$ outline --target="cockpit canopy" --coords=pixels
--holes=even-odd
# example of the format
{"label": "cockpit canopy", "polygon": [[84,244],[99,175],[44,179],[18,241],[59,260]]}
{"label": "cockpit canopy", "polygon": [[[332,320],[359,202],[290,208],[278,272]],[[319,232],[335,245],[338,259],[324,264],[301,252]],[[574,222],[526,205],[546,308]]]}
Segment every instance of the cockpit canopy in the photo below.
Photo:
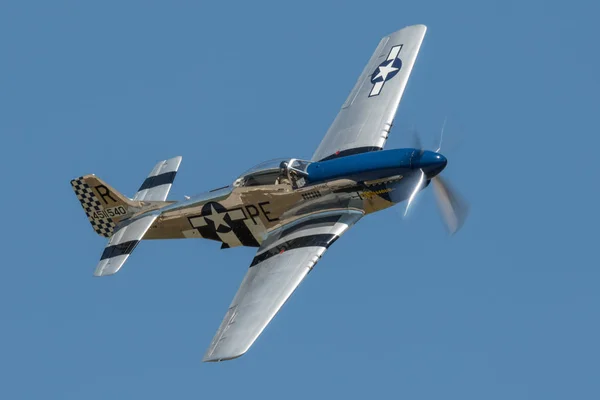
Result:
{"label": "cockpit canopy", "polygon": [[245,172],[233,182],[233,187],[248,187],[264,185],[285,184],[285,183],[292,184],[293,187],[300,187],[305,184],[307,175],[306,170],[311,161],[300,160],[298,159],[281,158],[265,161],[255,166]]}

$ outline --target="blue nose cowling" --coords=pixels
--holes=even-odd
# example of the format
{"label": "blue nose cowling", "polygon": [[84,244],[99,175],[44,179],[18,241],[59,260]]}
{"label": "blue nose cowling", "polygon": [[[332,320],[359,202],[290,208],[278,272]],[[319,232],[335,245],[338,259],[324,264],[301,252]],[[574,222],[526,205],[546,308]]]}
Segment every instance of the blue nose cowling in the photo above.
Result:
{"label": "blue nose cowling", "polygon": [[446,167],[447,163],[447,159],[442,155],[436,152],[430,151],[424,151],[420,156],[416,163],[416,167],[421,168],[428,178],[432,178],[437,175]]}

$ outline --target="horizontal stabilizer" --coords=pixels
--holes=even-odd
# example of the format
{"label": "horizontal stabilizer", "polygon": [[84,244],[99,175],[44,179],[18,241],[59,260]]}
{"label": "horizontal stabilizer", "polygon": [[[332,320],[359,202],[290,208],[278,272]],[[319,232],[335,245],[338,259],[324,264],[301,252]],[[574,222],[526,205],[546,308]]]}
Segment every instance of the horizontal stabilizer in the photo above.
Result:
{"label": "horizontal stabilizer", "polygon": [[131,221],[127,221],[122,225],[117,227],[114,233],[104,251],[94,273],[95,276],[105,276],[114,274],[119,271],[122,266],[161,212],[156,212]]}
{"label": "horizontal stabilizer", "polygon": [[147,178],[143,183],[136,194],[133,200],[146,201],[165,201],[173,183],[177,171],[183,157],[180,156],[158,162]]}

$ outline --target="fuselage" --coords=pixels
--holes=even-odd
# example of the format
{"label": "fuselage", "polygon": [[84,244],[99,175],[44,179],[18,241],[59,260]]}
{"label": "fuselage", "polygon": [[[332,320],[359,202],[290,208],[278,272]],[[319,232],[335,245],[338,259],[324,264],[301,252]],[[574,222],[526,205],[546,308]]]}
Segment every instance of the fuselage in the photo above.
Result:
{"label": "fuselage", "polygon": [[146,235],[144,239],[187,238],[204,238],[222,242],[224,248],[240,246],[258,247],[269,231],[294,220],[313,213],[339,209],[355,209],[367,214],[387,208],[408,198],[423,175],[428,181],[445,167],[446,159],[437,153],[410,149],[394,149],[359,154],[318,162],[292,161],[286,169],[271,165],[252,170],[238,178],[232,185],[210,191],[181,202],[177,202],[163,207],[161,215]]}

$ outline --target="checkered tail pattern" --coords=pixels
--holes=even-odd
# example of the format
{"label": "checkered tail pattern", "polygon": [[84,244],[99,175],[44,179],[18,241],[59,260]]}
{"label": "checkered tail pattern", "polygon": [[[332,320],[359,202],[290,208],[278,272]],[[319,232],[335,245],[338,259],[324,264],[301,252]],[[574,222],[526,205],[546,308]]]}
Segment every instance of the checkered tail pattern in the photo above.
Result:
{"label": "checkered tail pattern", "polygon": [[97,212],[104,210],[100,202],[92,190],[82,177],[70,181],[75,193],[81,204],[95,232],[100,235],[108,238],[113,234],[116,224],[110,219]]}

